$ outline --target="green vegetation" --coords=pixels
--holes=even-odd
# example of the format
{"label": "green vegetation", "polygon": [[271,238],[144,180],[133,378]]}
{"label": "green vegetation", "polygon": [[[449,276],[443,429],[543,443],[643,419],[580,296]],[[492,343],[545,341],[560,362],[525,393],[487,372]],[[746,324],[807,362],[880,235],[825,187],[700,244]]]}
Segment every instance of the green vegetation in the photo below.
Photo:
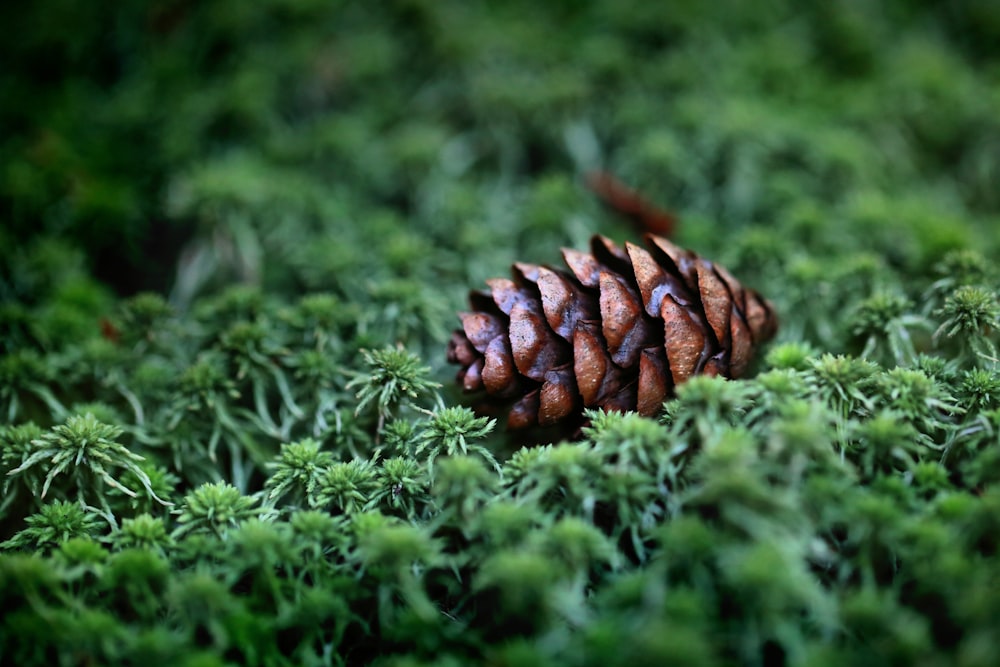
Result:
{"label": "green vegetation", "polygon": [[[0,52],[0,536],[0,655],[4,664],[89,665],[825,665],[866,664],[984,667],[1000,664],[1000,365],[1000,271],[1000,14],[991,0],[840,2],[569,2],[125,0],[108,4],[44,0],[3,5]],[[678,242],[717,262],[774,301],[783,327],[745,382],[700,377],[681,387],[658,420],[595,412],[581,434],[505,432],[495,415],[478,415],[452,383],[443,348],[467,293],[517,260],[558,264],[560,246],[583,248],[592,232],[632,240],[636,233],[601,207],[580,183],[592,168],[605,168],[679,214]]]}

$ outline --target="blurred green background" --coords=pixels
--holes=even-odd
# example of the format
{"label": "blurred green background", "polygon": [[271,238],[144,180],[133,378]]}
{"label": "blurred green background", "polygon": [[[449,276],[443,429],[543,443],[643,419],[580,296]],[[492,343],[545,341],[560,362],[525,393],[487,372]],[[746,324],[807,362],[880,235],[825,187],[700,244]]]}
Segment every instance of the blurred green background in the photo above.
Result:
{"label": "blurred green background", "polygon": [[[0,300],[33,306],[55,296],[98,311],[112,296],[159,290],[183,308],[197,295],[234,281],[254,282],[277,294],[329,289],[354,299],[417,299],[426,286],[436,306],[424,328],[447,330],[466,290],[518,260],[556,262],[560,245],[581,246],[593,231],[627,239],[633,233],[602,211],[579,185],[582,170],[606,167],[682,217],[680,242],[724,263],[786,308],[807,310],[789,326],[824,347],[843,347],[833,322],[814,304],[845,271],[875,271],[880,279],[902,284],[956,246],[996,250],[1000,213],[1000,13],[992,0],[799,3],[786,0],[699,2],[488,2],[408,0],[374,2],[126,0],[107,4],[46,0],[4,5],[0,19],[10,37],[0,44],[0,244]],[[91,292],[59,282],[64,273],[93,277],[106,291]]]}

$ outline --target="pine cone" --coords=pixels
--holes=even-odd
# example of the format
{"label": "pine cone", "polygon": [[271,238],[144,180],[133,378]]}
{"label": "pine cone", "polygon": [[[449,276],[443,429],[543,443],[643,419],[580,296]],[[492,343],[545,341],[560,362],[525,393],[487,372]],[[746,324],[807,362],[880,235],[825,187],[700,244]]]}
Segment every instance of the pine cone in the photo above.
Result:
{"label": "pine cone", "polygon": [[461,313],[462,327],[454,332],[448,347],[448,361],[462,366],[456,378],[466,391],[485,390],[490,399],[515,401],[508,416],[508,428],[551,425],[579,415],[585,406],[619,411],[632,410],[647,416],[655,415],[676,386],[697,373],[737,378],[746,371],[755,346],[773,337],[778,325],[772,305],[754,291],[743,287],[725,269],[650,233],[645,236],[646,249],[627,242],[624,251],[602,235],[593,236],[590,254],[564,248],[562,252],[568,271],[517,262],[512,269],[513,280],[499,278],[486,281],[491,290],[470,292],[471,312]]}

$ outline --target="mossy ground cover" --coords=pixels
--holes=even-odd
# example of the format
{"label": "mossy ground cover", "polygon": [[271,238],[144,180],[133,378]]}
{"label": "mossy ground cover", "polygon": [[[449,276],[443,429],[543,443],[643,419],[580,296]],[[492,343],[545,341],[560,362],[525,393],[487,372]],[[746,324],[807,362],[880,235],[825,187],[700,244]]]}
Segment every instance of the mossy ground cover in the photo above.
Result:
{"label": "mossy ground cover", "polygon": [[[128,1],[99,4],[48,0],[0,8],[10,38],[0,43],[0,420],[0,655],[4,664],[521,665],[1000,665],[1000,389],[996,330],[1000,316],[1000,13],[990,0],[847,2],[522,2]],[[657,420],[598,413],[576,439],[546,432],[512,433],[468,408],[444,362],[444,344],[467,292],[519,261],[558,263],[560,246],[582,247],[595,231],[621,241],[636,235],[585,191],[582,174],[606,168],[679,215],[677,242],[721,264],[774,301],[783,327],[745,382],[700,378],[682,386]]]}

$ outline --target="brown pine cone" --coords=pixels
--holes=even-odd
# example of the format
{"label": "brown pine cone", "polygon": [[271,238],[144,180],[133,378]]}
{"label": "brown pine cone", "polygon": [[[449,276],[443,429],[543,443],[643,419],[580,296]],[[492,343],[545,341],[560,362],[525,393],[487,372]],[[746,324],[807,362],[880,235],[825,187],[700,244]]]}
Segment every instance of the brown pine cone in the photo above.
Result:
{"label": "brown pine cone", "polygon": [[512,269],[513,279],[488,279],[489,291],[469,293],[472,312],[460,313],[462,328],[454,332],[448,347],[448,361],[462,366],[456,378],[466,391],[484,390],[491,399],[515,401],[508,416],[508,428],[551,425],[579,415],[585,406],[620,411],[633,410],[648,417],[657,413],[676,385],[699,373],[736,378],[745,372],[755,347],[774,336],[778,323],[771,304],[754,291],[743,287],[725,269],[650,233],[645,236],[646,249],[627,242],[624,250],[599,234],[592,238],[590,254],[564,248],[562,252],[569,271],[518,262]]}

